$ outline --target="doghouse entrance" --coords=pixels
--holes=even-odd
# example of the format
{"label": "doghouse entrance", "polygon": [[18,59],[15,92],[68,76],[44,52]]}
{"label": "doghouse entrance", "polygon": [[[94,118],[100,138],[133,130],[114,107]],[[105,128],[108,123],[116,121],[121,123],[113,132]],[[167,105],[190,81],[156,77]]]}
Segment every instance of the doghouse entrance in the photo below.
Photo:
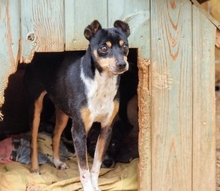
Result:
{"label": "doghouse entrance", "polygon": [[[133,190],[137,189],[138,182],[137,181],[137,160],[136,158],[138,154],[137,126],[134,132],[132,132],[131,126],[124,125],[129,121],[128,114],[128,105],[129,101],[137,95],[138,78],[137,55],[137,49],[130,49],[128,59],[130,66],[129,71],[121,75],[120,90],[120,100],[119,119],[124,123],[118,123],[119,126],[121,124],[125,126],[122,131],[125,137],[123,139],[125,140],[119,140],[119,142],[123,142],[120,153],[118,154],[117,159],[116,169],[121,168],[123,173],[123,169],[128,168],[132,173],[126,175],[127,177],[126,181],[130,182],[129,177],[133,180],[136,180],[136,182],[133,182],[132,188]],[[6,136],[10,136],[13,134],[22,134],[26,133],[30,131],[28,117],[28,109],[25,98],[25,94],[23,84],[23,77],[27,64],[19,64],[16,73],[10,76],[8,86],[5,91],[5,102],[2,108],[2,111],[4,115],[4,121],[0,123],[0,137],[2,141]],[[52,117],[54,108],[48,97],[45,97],[44,102],[44,108],[43,108],[41,125],[42,125],[41,131],[48,131],[45,133],[52,135],[53,121],[53,117]],[[68,175],[63,176],[66,172],[57,171],[50,163],[50,168],[56,170],[55,174],[59,174],[63,179],[71,177],[67,176]],[[136,116],[131,113],[129,117],[136,117],[136,119],[132,119],[132,122],[136,120],[137,123],[137,105],[136,108],[133,108],[133,112],[136,111]],[[64,132],[64,136],[68,139],[70,129],[66,128]],[[77,167],[73,167],[71,163],[68,163],[69,166],[77,172]],[[45,135],[40,135],[40,141],[45,140]],[[70,145],[66,144],[69,142],[63,142],[71,151]],[[42,169],[49,164],[47,163],[41,165]],[[20,165],[23,167],[21,163],[16,163],[18,169]],[[116,171],[115,174],[108,176],[110,177],[118,176],[117,175]],[[52,153],[48,150],[49,155]],[[107,183],[111,185],[111,181]],[[115,183],[112,182],[112,184],[117,184],[117,182]],[[57,54],[55,53],[48,53],[51,54]],[[137,104],[137,101],[133,104]],[[42,143],[46,145],[48,143]],[[119,176],[125,176],[124,174]],[[127,187],[129,189],[129,183]],[[109,170],[103,169],[105,171]],[[71,175],[71,173],[67,172]]]}

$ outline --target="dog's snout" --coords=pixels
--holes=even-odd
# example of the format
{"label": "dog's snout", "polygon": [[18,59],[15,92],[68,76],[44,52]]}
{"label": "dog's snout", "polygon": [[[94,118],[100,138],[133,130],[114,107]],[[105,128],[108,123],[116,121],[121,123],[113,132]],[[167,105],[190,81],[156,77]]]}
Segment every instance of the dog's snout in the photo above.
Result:
{"label": "dog's snout", "polygon": [[117,62],[117,67],[120,69],[124,69],[126,66],[126,62],[119,62],[118,64]]}
{"label": "dog's snout", "polygon": [[104,160],[102,163],[102,167],[105,168],[113,168],[115,165],[115,161],[112,159],[107,159],[109,160]]}
{"label": "dog's snout", "polygon": [[108,156],[110,155],[106,154],[103,161],[102,162],[102,163],[101,167],[104,168],[113,168],[115,165],[115,161],[113,157],[114,156]]}

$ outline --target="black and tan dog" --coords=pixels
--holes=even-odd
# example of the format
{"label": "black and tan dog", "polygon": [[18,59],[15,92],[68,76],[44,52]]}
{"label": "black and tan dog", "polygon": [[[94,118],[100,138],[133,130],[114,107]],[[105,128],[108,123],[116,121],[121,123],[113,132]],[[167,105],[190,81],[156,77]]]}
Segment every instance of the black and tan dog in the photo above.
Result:
{"label": "black and tan dog", "polygon": [[[31,64],[27,69],[25,76],[25,84],[29,98],[29,104],[34,103],[30,109],[32,130],[32,140],[31,145],[32,149],[31,160],[32,162],[31,171],[35,173],[39,173],[37,150],[37,137],[44,96],[47,94],[55,105],[56,111],[56,122],[53,139],[53,143],[54,157],[53,162],[57,169],[67,169],[66,164],[60,161],[59,150],[60,137],[62,132],[65,127],[69,117],[72,119],[72,125],[71,132],[78,163],[80,178],[84,191],[100,190],[98,186],[98,178],[101,164],[110,140],[112,129],[112,124],[118,111],[119,103],[118,88],[121,74],[128,70],[127,54],[129,50],[127,37],[129,36],[130,32],[128,24],[120,20],[115,21],[113,28],[103,29],[98,21],[96,20],[85,28],[84,35],[89,41],[89,46],[84,56],[82,52],[53,54],[43,53],[36,53]],[[96,147],[94,159],[91,171],[89,169],[87,159],[87,151],[86,138],[93,122],[101,122],[101,130]]]}

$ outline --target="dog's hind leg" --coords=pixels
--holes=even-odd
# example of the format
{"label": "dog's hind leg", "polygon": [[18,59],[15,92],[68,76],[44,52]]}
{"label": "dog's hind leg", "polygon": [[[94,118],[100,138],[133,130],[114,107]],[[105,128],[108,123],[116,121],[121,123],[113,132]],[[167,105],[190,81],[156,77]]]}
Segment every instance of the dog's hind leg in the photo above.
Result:
{"label": "dog's hind leg", "polygon": [[32,131],[31,148],[31,172],[39,174],[41,172],[39,172],[38,155],[38,151],[37,142],[38,132],[40,121],[40,117],[43,107],[43,99],[46,93],[46,91],[43,91],[35,101],[34,104],[33,114],[32,127]]}
{"label": "dog's hind leg", "polygon": [[69,117],[57,107],[56,108],[56,122],[53,137],[53,162],[56,168],[62,170],[63,170],[68,168],[66,164],[64,162],[60,161],[60,155],[59,150],[61,135],[63,131],[67,124]]}

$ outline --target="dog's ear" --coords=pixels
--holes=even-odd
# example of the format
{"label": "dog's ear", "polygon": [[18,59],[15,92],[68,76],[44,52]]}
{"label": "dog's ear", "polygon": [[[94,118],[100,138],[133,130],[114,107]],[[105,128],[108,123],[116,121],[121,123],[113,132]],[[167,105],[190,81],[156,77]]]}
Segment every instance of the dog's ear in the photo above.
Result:
{"label": "dog's ear", "polygon": [[93,35],[99,30],[102,28],[100,23],[96,20],[94,20],[91,24],[86,27],[84,31],[84,35],[87,40],[90,40]]}
{"label": "dog's ear", "polygon": [[128,24],[127,23],[120,20],[116,20],[114,23],[114,27],[119,28],[127,35],[127,38],[130,34],[130,28]]}

